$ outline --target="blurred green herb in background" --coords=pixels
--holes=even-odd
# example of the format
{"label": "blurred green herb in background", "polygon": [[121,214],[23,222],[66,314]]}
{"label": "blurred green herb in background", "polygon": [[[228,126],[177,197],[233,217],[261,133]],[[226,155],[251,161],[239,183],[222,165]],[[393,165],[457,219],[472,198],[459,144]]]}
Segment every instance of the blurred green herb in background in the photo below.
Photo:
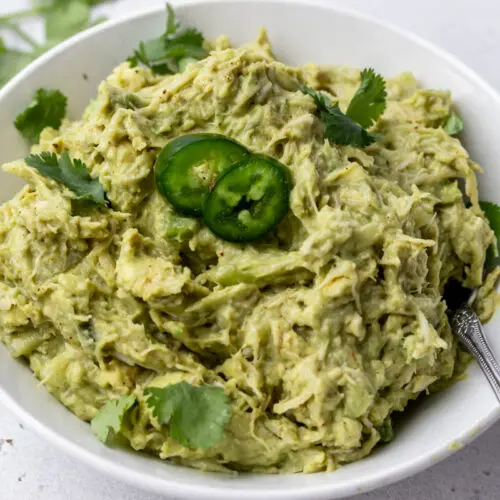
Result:
{"label": "blurred green herb in background", "polygon": [[[73,35],[103,21],[104,18],[93,19],[92,10],[95,5],[103,3],[110,0],[34,0],[32,8],[0,16],[0,29],[2,33],[11,33],[26,45],[26,50],[13,49],[7,46],[4,40],[0,35],[0,87],[4,85],[23,68],[39,56],[54,46]],[[39,44],[22,26],[22,21],[39,18],[43,19],[45,31],[45,42]]]}

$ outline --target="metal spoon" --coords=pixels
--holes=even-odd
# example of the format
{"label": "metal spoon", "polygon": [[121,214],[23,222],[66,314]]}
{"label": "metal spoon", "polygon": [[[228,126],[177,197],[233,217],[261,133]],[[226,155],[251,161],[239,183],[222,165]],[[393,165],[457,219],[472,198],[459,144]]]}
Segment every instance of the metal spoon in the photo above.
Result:
{"label": "metal spoon", "polygon": [[477,294],[477,291],[464,288],[458,281],[452,280],[446,286],[444,294],[444,298],[447,303],[450,322],[453,331],[459,338],[468,350],[475,358],[490,384],[499,402],[500,402],[500,367],[496,359],[484,334],[480,320],[476,314],[470,306],[474,301]]}

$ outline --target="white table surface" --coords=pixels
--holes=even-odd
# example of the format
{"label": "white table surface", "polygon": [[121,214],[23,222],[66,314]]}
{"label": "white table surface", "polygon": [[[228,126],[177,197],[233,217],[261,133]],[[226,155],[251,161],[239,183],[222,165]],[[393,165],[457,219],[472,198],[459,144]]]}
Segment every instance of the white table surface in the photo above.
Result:
{"label": "white table surface", "polygon": [[[156,496],[150,495],[103,476],[64,454],[21,425],[16,417],[0,404],[0,500],[161,500]],[[411,30],[440,45],[460,58],[500,90],[500,31],[498,23],[500,16],[500,2],[496,0],[420,0],[413,2],[406,0],[331,0],[335,4],[364,12]],[[447,460],[412,478],[374,492],[356,496],[354,500],[492,500],[500,498],[500,423],[479,437],[476,441]],[[120,0],[100,9],[113,16],[155,5],[162,5],[164,0]],[[0,0],[0,13],[28,5],[29,0]],[[435,423],[437,433],[441,423]]]}

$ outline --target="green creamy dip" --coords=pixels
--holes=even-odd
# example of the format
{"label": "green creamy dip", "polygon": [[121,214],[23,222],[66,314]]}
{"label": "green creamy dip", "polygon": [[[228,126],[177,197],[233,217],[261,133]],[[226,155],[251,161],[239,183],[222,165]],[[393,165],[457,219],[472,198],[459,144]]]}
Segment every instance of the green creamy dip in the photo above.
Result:
{"label": "green creamy dip", "polygon": [[[457,139],[447,135],[441,126],[451,112],[450,92],[420,89],[414,77],[407,73],[387,80],[388,107],[374,128],[384,139],[363,150],[327,142],[312,98],[298,91],[299,83],[328,93],[344,110],[359,85],[359,69],[310,65],[294,69],[274,59],[264,32],[255,43],[234,49],[225,36],[217,39],[208,58],[188,65],[183,73],[158,77],[145,69],[122,64],[100,85],[98,95],[78,122],[65,121],[60,130],[46,129],[34,151],[68,152],[72,158],[81,158],[103,185],[113,208],[85,208],[71,200],[71,193],[18,160],[3,167],[29,182],[14,198],[0,207],[0,338],[14,357],[25,358],[41,383],[78,417],[89,422],[109,400],[133,393],[139,400],[125,421],[123,434],[133,448],[203,470],[259,471],[268,473],[330,470],[368,455],[390,428],[390,413],[403,410],[410,400],[448,384],[462,373],[468,358],[452,335],[442,299],[443,285],[453,276],[469,287],[481,287],[477,307],[483,322],[494,313],[496,271],[483,281],[484,256],[495,237],[479,208],[475,174],[479,169]],[[161,148],[178,135],[201,132],[220,133],[237,140],[252,152],[273,156],[289,168],[294,179],[289,212],[276,231],[260,242],[245,245],[228,243],[214,236],[199,220],[178,214],[154,189],[153,166]],[[232,417],[219,444],[205,449],[191,449],[177,443],[152,415],[142,394],[146,387],[162,387],[182,381],[220,386],[231,399]],[[460,187],[464,186],[470,202],[465,205]]]}

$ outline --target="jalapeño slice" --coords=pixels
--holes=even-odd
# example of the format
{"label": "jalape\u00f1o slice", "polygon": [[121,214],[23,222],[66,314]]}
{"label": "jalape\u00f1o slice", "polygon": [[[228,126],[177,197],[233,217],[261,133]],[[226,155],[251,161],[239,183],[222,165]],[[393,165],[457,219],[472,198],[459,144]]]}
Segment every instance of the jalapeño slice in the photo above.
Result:
{"label": "jalape\u00f1o slice", "polygon": [[258,155],[251,155],[231,167],[222,174],[205,202],[203,214],[205,223],[214,234],[225,240],[235,242],[247,242],[259,239],[272,230],[278,224],[288,211],[291,186],[289,173],[285,166],[272,158]]}
{"label": "jalape\u00f1o slice", "polygon": [[248,151],[240,144],[222,135],[214,134],[191,134],[176,138],[165,146],[158,157],[155,167],[155,179],[158,190],[178,211],[190,216],[200,216],[206,199],[220,174],[225,170],[248,155]]}

